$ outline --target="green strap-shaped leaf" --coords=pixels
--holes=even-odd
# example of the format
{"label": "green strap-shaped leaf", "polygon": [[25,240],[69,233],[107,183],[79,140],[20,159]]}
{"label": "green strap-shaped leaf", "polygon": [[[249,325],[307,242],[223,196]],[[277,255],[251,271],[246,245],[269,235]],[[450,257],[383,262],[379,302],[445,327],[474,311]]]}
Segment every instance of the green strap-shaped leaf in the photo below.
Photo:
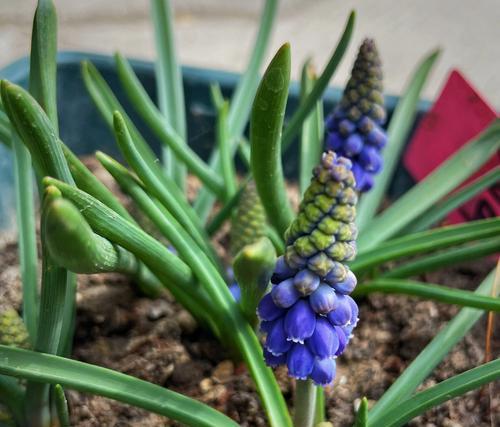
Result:
{"label": "green strap-shaped leaf", "polygon": [[[164,120],[180,137],[180,142],[186,146],[187,132],[183,83],[181,69],[177,59],[174,36],[172,11],[170,0],[151,0],[151,17],[153,22],[157,57],[156,64],[156,72],[157,92],[160,110],[164,116]],[[184,190],[185,182],[185,166],[176,161],[177,153],[173,156],[164,150],[164,166],[166,171],[175,181],[180,189]]]}
{"label": "green strap-shaped leaf", "polygon": [[421,298],[462,306],[479,308],[483,310],[500,312],[500,298],[478,295],[472,292],[443,286],[402,279],[381,278],[357,286],[352,295],[359,296],[375,293],[394,294],[399,294],[415,296]]}
{"label": "green strap-shaped leaf", "polygon": [[261,16],[259,28],[250,58],[244,74],[243,74],[238,83],[232,98],[228,116],[229,128],[229,132],[235,145],[245,129],[251,109],[251,104],[256,92],[259,82],[259,73],[265,57],[277,11],[278,0],[266,0]]}
{"label": "green strap-shaped leaf", "polygon": [[253,105],[250,124],[251,158],[252,172],[258,192],[267,214],[269,222],[276,228],[279,234],[283,235],[293,218],[294,214],[289,202],[282,172],[281,145],[281,135],[290,79],[290,46],[286,44],[279,49],[266,70],[258,89]]}
{"label": "green strap-shaped leaf", "polygon": [[[320,99],[310,114],[304,121],[302,128],[300,150],[300,166],[299,181],[301,194],[303,194],[309,185],[313,168],[319,163],[322,151],[324,132],[324,120],[322,99]],[[308,60],[303,66],[301,80],[301,102],[305,102],[307,96],[311,91],[313,84],[318,80],[311,64]]]}
{"label": "green strap-shaped leaf", "polygon": [[62,148],[72,175],[78,188],[96,198],[126,219],[134,223],[135,221],[118,199],[78,158],[66,145],[61,142]]}
{"label": "green strap-shaped leaf", "polygon": [[233,421],[223,414],[198,401],[154,384],[108,369],[69,359],[4,346],[0,346],[0,373],[39,382],[46,382],[60,385],[66,388],[99,395],[148,410],[194,427],[209,427],[218,426],[222,427],[237,426],[237,423]]}
{"label": "green strap-shaped leaf", "polygon": [[427,253],[452,246],[471,242],[485,238],[497,236],[500,232],[500,218],[493,218],[491,219],[479,220],[468,223],[443,227],[422,232],[411,234],[379,244],[376,248],[366,251],[361,251],[356,260],[350,263],[351,269],[357,273],[361,273],[384,263],[388,261],[422,253]]}
{"label": "green strap-shaped leaf", "polygon": [[39,0],[37,6],[33,23],[30,60],[29,91],[39,103],[50,119],[57,134],[58,132],[58,125],[56,87],[57,85],[56,79],[57,63],[56,59],[57,49],[57,16],[55,7],[52,0]]}
{"label": "green strap-shaped leaf", "polygon": [[34,98],[25,90],[19,86],[4,80],[1,83],[1,94],[6,112],[12,124],[24,143],[30,151],[35,169],[40,177],[47,176],[53,176],[72,184],[74,183],[60,144],[55,128],[47,115]]}
{"label": "green strap-shaped leaf", "polygon": [[220,153],[221,171],[225,188],[225,200],[228,200],[235,194],[237,185],[236,174],[233,159],[233,152],[231,148],[231,144],[228,119],[229,105],[228,101],[224,100],[219,85],[211,85],[211,91],[213,103],[217,111],[216,130],[216,135],[217,145]]}
{"label": "green strap-shaped leaf", "polygon": [[469,261],[500,252],[500,236],[487,239],[483,239],[463,247],[453,248],[412,261],[403,264],[389,270],[383,274],[383,277],[401,278],[429,272],[447,266],[453,266],[461,262]]}
{"label": "green strap-shaped leaf", "polygon": [[[467,333],[481,317],[485,311],[471,308],[464,308],[446,325],[420,353],[401,375],[384,394],[376,404],[369,412],[369,418],[370,424],[376,425],[379,419],[392,409],[398,410],[400,403],[410,396],[444,358],[449,352]],[[490,295],[495,276],[495,271],[492,271],[476,290],[476,295]]]}
{"label": "green strap-shaped leaf", "polygon": [[487,173],[481,176],[461,189],[456,191],[429,209],[423,214],[405,228],[404,233],[407,234],[413,232],[423,231],[444,218],[449,213],[459,207],[484,190],[491,186],[500,182],[500,166],[497,166]]}
{"label": "green strap-shaped leaf", "polygon": [[282,137],[282,146],[284,151],[289,147],[294,138],[299,132],[303,122],[313,110],[318,102],[321,98],[331,79],[342,59],[350,41],[355,23],[356,14],[353,10],[349,16],[343,33],[325,68],[315,83],[311,91],[305,100],[300,105],[287,124]]}
{"label": "green strap-shaped leaf", "polygon": [[128,129],[128,127],[122,115],[117,111],[114,115],[114,130],[115,138],[120,149],[129,164],[137,175],[148,189],[148,192],[158,199],[193,239],[210,257],[212,261],[217,265],[218,259],[207,235],[196,217],[192,218],[188,217],[183,207],[172,194],[172,187],[165,186],[157,170],[157,165],[149,165],[147,160],[140,152]]}
{"label": "green strap-shaped leaf", "polygon": [[212,191],[220,198],[224,198],[224,186],[222,181],[218,175],[190,148],[167,120],[156,107],[141,84],[129,63],[121,54],[115,54],[115,60],[117,67],[118,75],[127,95],[130,99],[133,106],[147,124],[165,146],[170,148],[175,156],[172,162],[165,166],[165,171],[170,170],[176,170],[179,162],[185,163],[189,170],[194,174]]}
{"label": "green strap-shaped leaf", "polygon": [[381,214],[368,224],[366,228],[362,229],[358,241],[358,245],[360,252],[374,247],[397,233],[441,199],[453,190],[491,158],[500,147],[500,119],[497,119],[479,136],[464,146],[422,181],[411,189]]}
{"label": "green strap-shaped leaf", "polygon": [[394,408],[388,411],[382,416],[374,422],[370,419],[368,426],[373,427],[398,427],[404,425],[413,418],[423,413],[427,410],[451,399],[455,397],[460,396],[483,385],[496,380],[500,378],[500,359],[497,359],[450,378],[401,402]]}
{"label": "green strap-shaped leaf", "polygon": [[434,64],[441,51],[437,50],[430,54],[421,62],[412,76],[408,85],[397,104],[390,122],[387,133],[388,139],[388,143],[383,152],[383,170],[375,178],[374,187],[366,194],[361,198],[357,215],[356,222],[360,230],[364,229],[367,224],[372,220],[380,206],[386,193],[408,138],[410,132],[414,124],[420,95]]}
{"label": "green strap-shaped leaf", "polygon": [[[228,122],[229,132],[231,139],[231,146],[233,155],[247,124],[252,102],[255,96],[259,81],[259,71],[263,63],[269,42],[270,36],[276,16],[278,0],[266,0],[261,16],[259,29],[250,59],[245,72],[239,81],[237,85],[231,101],[228,116]],[[201,188],[194,205],[196,211],[201,219],[205,221],[210,211],[214,201],[213,195],[207,189]],[[210,158],[209,166],[217,172],[220,168],[220,152],[215,148]]]}
{"label": "green strap-shaped leaf", "polygon": [[165,204],[167,199],[171,205],[175,207],[172,211],[181,223],[188,224],[188,230],[200,243],[204,241],[205,246],[210,254],[209,238],[204,231],[201,221],[173,180],[165,174],[159,166],[156,157],[131,121],[107,84],[95,67],[90,62],[83,62],[82,67],[82,76],[87,89],[103,118],[110,128],[114,131],[113,115],[117,110],[121,114],[131,135],[134,149],[131,153],[135,154],[135,159],[140,162],[140,170],[143,174],[147,174],[155,185],[150,186],[157,191],[156,196],[161,198]]}
{"label": "green strap-shaped leaf", "polygon": [[38,319],[39,296],[38,291],[38,258],[36,240],[35,211],[34,202],[33,176],[31,164],[31,157],[27,148],[19,139],[16,133],[12,130],[12,139],[16,201],[16,218],[18,233],[19,257],[21,271],[23,302],[23,318],[30,336],[31,342],[36,342]]}

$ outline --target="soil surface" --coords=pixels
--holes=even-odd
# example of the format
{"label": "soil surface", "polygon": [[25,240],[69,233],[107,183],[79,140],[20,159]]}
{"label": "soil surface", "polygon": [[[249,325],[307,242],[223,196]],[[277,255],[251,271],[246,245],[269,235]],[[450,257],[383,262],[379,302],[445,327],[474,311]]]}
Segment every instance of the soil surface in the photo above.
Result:
{"label": "soil surface", "polygon": [[[266,420],[249,374],[242,363],[232,360],[231,355],[167,293],[154,300],[140,295],[136,285],[120,275],[79,276],[77,321],[73,357],[79,360],[113,369],[164,386],[202,401],[227,414],[243,426],[267,426]],[[401,296],[372,295],[360,301],[360,321],[347,350],[337,363],[338,369],[334,386],[327,389],[327,418],[337,427],[350,426],[361,397],[366,396],[371,406],[446,323],[459,311],[458,307]],[[452,400],[413,420],[409,425],[431,427],[488,427],[499,425],[500,385],[497,383]],[[174,426],[178,424],[159,416],[104,398],[68,391],[72,425],[81,427]],[[486,320],[484,316],[426,380],[423,389],[484,362]],[[417,279],[473,291],[494,266],[494,259],[459,264],[444,271],[428,274]],[[20,287],[16,243],[6,238],[0,244],[0,308],[7,306],[20,307]],[[282,368],[275,371],[284,396],[291,405],[293,385]],[[492,339],[492,359],[500,356],[500,328],[497,328]],[[223,233],[216,238],[223,244],[226,238]]]}

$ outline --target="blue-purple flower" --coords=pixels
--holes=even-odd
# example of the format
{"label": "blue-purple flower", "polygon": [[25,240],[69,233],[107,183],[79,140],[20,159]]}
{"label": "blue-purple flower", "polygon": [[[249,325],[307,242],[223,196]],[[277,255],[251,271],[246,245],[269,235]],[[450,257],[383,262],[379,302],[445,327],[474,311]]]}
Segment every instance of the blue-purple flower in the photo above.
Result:
{"label": "blue-purple flower", "polygon": [[355,257],[357,232],[354,222],[357,199],[351,161],[331,151],[323,154],[320,165],[315,168],[311,183],[300,206],[298,215],[285,233],[286,245],[285,255],[278,258],[272,278],[272,290],[262,298],[258,308],[261,332],[265,332],[264,357],[268,366],[286,365],[290,376],[300,379],[311,379],[318,385],[328,385],[334,380],[336,368],[335,360],[344,350],[358,321],[358,307],[350,295],[356,284],[356,278],[345,263]]}
{"label": "blue-purple flower", "polygon": [[383,165],[381,153],[381,149],[386,145],[387,139],[386,133],[382,127],[386,119],[382,89],[382,77],[381,62],[374,41],[367,38],[360,47],[359,52],[341,100],[326,121],[326,148],[334,151],[339,155],[349,158],[353,164],[352,169],[356,182],[356,189],[361,192],[369,191],[373,185],[375,175],[381,170]]}

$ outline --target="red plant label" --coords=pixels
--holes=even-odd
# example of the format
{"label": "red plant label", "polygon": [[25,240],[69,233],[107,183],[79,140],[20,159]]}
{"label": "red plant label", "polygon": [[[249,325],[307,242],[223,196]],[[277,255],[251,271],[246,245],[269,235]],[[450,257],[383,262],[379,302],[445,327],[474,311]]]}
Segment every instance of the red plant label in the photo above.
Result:
{"label": "red plant label", "polygon": [[[479,134],[497,117],[497,113],[478,93],[458,70],[452,70],[438,98],[431,109],[420,122],[408,147],[403,160],[408,171],[418,183],[451,156],[462,146]],[[500,215],[500,183],[496,183],[450,214],[445,223],[452,224]],[[461,185],[465,185],[500,164],[500,152],[497,152],[479,171]]]}

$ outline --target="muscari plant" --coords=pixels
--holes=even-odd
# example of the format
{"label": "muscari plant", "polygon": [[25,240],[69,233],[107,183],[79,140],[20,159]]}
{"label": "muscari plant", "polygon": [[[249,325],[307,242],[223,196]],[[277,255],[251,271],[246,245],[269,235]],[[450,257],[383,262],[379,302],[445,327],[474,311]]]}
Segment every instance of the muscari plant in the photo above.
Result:
{"label": "muscari plant", "polygon": [[[28,91],[5,80],[1,85],[0,139],[12,149],[16,179],[17,212],[23,292],[22,321],[12,309],[0,315],[0,402],[7,411],[0,422],[21,426],[70,425],[64,388],[101,395],[161,414],[191,426],[231,426],[237,422],[202,403],[159,386],[114,371],[70,359],[75,318],[75,274],[118,272],[129,275],[141,291],[154,298],[166,289],[247,366],[272,427],[310,427],[325,422],[325,397],[322,389],[333,382],[337,357],[345,350],[358,322],[357,298],[374,292],[412,295],[464,307],[423,350],[371,409],[364,398],[356,415],[356,426],[399,426],[432,407],[500,377],[500,360],[491,361],[417,393],[417,388],[486,311],[500,311],[500,301],[493,292],[494,273],[489,274],[474,293],[408,279],[454,263],[495,253],[500,248],[500,220],[493,218],[453,226],[435,227],[450,212],[499,179],[499,168],[456,190],[458,186],[485,163],[500,146],[500,124],[497,120],[420,183],[379,212],[417,113],[419,96],[438,53],[433,51],[417,68],[387,122],[383,103],[381,62],[373,40],[362,43],[350,79],[336,108],[324,119],[321,98],[351,39],[356,15],[352,13],[324,71],[317,76],[309,62],[303,66],[299,107],[284,121],[290,81],[290,46],[282,45],[260,79],[259,74],[277,9],[277,0],[266,0],[253,53],[230,101],[225,100],[216,84],[211,89],[216,116],[214,149],[207,163],[189,147],[181,76],[173,40],[172,12],[167,0],[151,0],[158,56],[156,67],[158,107],[150,99],[125,57],[116,54],[116,68],[124,90],[136,110],[163,145],[160,163],[97,69],[89,62],[82,63],[82,75],[90,97],[110,128],[129,168],[100,151],[96,157],[174,251],[144,230],[107,188],[80,161],[58,137],[56,97],[56,14],[51,0],[40,0],[34,19]],[[291,208],[282,171],[282,152],[293,149],[299,135],[299,181],[302,200],[297,213]],[[211,244],[211,238],[227,219],[231,219],[233,278]],[[290,376],[296,378],[293,422],[271,367],[284,364]],[[42,274],[38,277],[31,164],[39,190]],[[186,199],[186,170],[204,184],[193,203]],[[248,167],[245,178],[237,180],[234,161],[237,154]],[[215,200],[222,207],[207,221]],[[243,131],[250,120],[249,145]],[[235,299],[228,284],[240,290]]]}

